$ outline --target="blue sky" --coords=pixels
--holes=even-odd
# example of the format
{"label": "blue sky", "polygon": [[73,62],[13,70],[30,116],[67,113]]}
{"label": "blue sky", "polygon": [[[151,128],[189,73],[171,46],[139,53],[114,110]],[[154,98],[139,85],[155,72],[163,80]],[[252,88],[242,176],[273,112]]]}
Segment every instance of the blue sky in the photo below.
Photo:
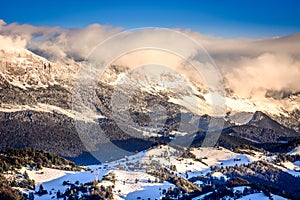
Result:
{"label": "blue sky", "polygon": [[56,0],[46,1],[39,1],[28,0],[24,1],[1,1],[0,17],[8,23],[17,22],[22,24],[26,23],[34,25],[70,27],[83,27],[93,23],[105,24],[117,27],[122,27],[126,29],[142,27],[160,27],[189,29],[203,33],[221,37],[231,38],[242,37],[255,37],[280,36],[300,32],[300,1],[259,1],[255,0],[247,1],[235,1],[231,0],[223,1],[184,1],[174,0],[170,1],[156,0],[148,1],[144,0],[134,1],[95,0],[91,1],[82,1],[77,0],[69,1],[60,1]]}

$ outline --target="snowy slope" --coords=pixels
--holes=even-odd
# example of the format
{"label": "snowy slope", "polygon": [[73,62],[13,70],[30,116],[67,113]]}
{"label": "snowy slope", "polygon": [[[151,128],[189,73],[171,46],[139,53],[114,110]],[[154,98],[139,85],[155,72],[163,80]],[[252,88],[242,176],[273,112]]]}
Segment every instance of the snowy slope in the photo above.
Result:
{"label": "snowy slope", "polygon": [[[263,192],[258,192],[260,193],[255,193],[243,196],[243,197],[237,199],[240,200],[269,200],[270,198],[266,196]],[[193,198],[193,200],[201,200],[205,197],[211,194],[211,192],[204,194],[197,197]],[[271,195],[274,200],[287,200],[286,198],[276,195],[272,194]],[[224,197],[225,199],[230,200],[234,200],[234,198],[228,197]],[[241,187],[236,190],[238,190],[242,192],[244,190],[239,190],[244,188],[244,186]],[[236,191],[235,187],[234,190]]]}
{"label": "snowy slope", "polygon": [[135,170],[142,171],[150,167],[154,167],[155,164],[158,164],[158,170],[164,167],[170,168],[170,165],[175,165],[176,169],[175,173],[179,176],[186,178],[187,174],[189,178],[200,175],[204,175],[211,171],[210,166],[231,166],[243,164],[248,163],[259,160],[269,160],[270,158],[258,152],[255,156],[251,156],[247,154],[239,154],[232,152],[227,149],[223,148],[193,148],[191,152],[196,155],[197,158],[201,158],[206,157],[200,162],[190,158],[182,158],[182,153],[175,149],[169,146],[165,145],[160,146],[146,151],[140,152],[131,156],[115,161],[106,164],[108,168],[118,168],[122,167],[126,170],[133,171]]}
{"label": "snowy slope", "polygon": [[[110,172],[116,174],[116,181],[114,189],[115,199],[136,199],[137,197],[146,198],[160,198],[162,195],[162,189],[174,188],[174,185],[167,182],[159,183],[154,183],[155,179],[156,178],[143,172],[135,172],[116,170],[103,169],[102,165],[97,166],[93,166],[92,168],[97,168],[101,167],[102,170],[97,169],[97,176],[100,181],[104,175]],[[61,184],[65,181],[72,183],[79,181],[79,183],[86,183],[94,181],[95,177],[93,173],[89,171],[85,172],[72,172],[60,170],[45,168],[39,171],[33,171],[27,170],[24,168],[20,171],[24,173],[25,169],[26,170],[30,178],[35,180],[38,189],[40,184],[43,184],[44,189],[48,190],[48,194],[40,196],[35,195],[35,199],[40,200],[47,200],[52,198],[56,193],[59,189],[62,192],[66,190],[69,186]],[[102,185],[106,186],[113,185],[113,183],[106,181],[102,181],[98,184],[99,188]],[[149,179],[152,182],[148,182]],[[31,191],[25,191],[27,193]],[[136,178],[138,180],[136,183]]]}
{"label": "snowy slope", "polygon": [[[115,176],[115,183],[106,180],[98,182],[98,186],[109,186],[114,185],[113,192],[116,199],[135,199],[139,197],[146,199],[150,197],[160,198],[163,195],[161,190],[176,187],[168,182],[157,182],[156,178],[146,172],[153,165],[158,163],[160,168],[156,170],[164,168],[170,168],[170,164],[176,166],[176,170],[173,171],[176,175],[185,179],[201,175],[205,175],[211,172],[211,167],[215,166],[224,167],[250,163],[254,161],[262,160],[269,161],[275,159],[260,152],[252,151],[253,155],[248,155],[246,149],[244,154],[235,153],[225,148],[194,148],[190,151],[198,158],[202,158],[202,162],[189,158],[181,158],[181,152],[167,145],[160,145],[160,146],[114,161],[96,165],[86,166],[95,172],[88,171],[74,172],[45,168],[39,171],[27,170],[28,176],[36,181],[37,187],[42,183],[46,190],[51,191],[51,196],[49,193],[40,197],[36,195],[36,199],[50,199],[58,190],[63,191],[69,187],[62,185],[63,181],[68,181],[71,183],[78,181],[82,183],[92,182],[97,176],[100,181],[104,175],[113,173]],[[300,167],[298,162],[293,163],[285,162],[283,167],[272,163],[272,165],[297,177],[297,175],[294,169]],[[226,176],[219,172],[214,172],[209,176],[219,179],[227,180]],[[234,191],[243,191],[245,186],[233,188]],[[200,185],[204,183],[198,180],[194,184]],[[261,194],[254,194],[248,198],[254,198]],[[200,195],[202,196],[194,199],[201,199],[206,195]],[[26,169],[22,168],[22,174]]]}
{"label": "snowy slope", "polygon": [[[165,95],[169,98],[166,101],[180,105],[190,112],[196,113],[201,115],[206,114],[212,115],[213,107],[221,105],[214,105],[211,99],[217,99],[218,102],[224,102],[226,107],[226,112],[230,110],[230,115],[234,115],[237,113],[243,112],[251,114],[256,111],[260,111],[277,116],[288,116],[292,110],[299,109],[300,101],[300,95],[296,95],[283,99],[263,98],[259,99],[251,98],[245,98],[232,93],[228,94],[224,97],[220,96],[216,93],[207,89],[205,85],[187,80],[182,76],[171,71],[151,71],[147,73],[140,71],[132,73],[128,67],[116,67],[108,68],[102,76],[102,80],[112,86],[118,87],[125,82],[131,81],[134,86],[139,88],[143,91],[155,95]],[[70,91],[72,90],[72,85],[81,64],[71,60],[54,62],[48,60],[25,49],[12,47],[8,47],[0,51],[0,78],[6,81],[10,84],[24,90],[42,88],[46,88],[50,86],[58,85]],[[236,120],[236,124],[246,123],[247,119],[241,120]],[[231,121],[234,122],[236,118],[232,117]]]}
{"label": "snowy slope", "polygon": [[300,146],[299,146],[295,148],[289,152],[287,153],[290,155],[300,155]]}
{"label": "snowy slope", "polygon": [[68,117],[83,121],[88,122],[96,123],[95,119],[104,118],[104,116],[93,112],[87,112],[85,113],[81,112],[80,114],[74,110],[66,109],[56,106],[48,104],[40,103],[38,103],[34,105],[19,105],[3,104],[2,102],[0,109],[1,112],[13,112],[30,110],[33,111],[42,112],[57,113],[65,115]]}
{"label": "snowy slope", "polygon": [[[172,188],[175,186],[174,185],[167,182],[159,183],[152,183],[155,181],[155,177],[152,176],[142,172],[131,172],[125,171],[115,170],[113,171],[116,175],[116,177],[117,181],[115,185],[115,189],[117,192],[117,196],[118,196],[122,199],[137,199],[137,197],[139,197],[143,199],[154,198],[160,198],[162,195],[162,190],[165,189]],[[135,183],[135,179],[138,179],[137,183]],[[151,182],[150,184],[148,181],[149,179]]]}
{"label": "snowy slope", "polygon": [[[244,196],[244,197],[238,199],[241,200],[259,200],[257,199],[262,200],[269,200],[270,198],[266,196],[261,192],[260,193],[256,193]],[[271,194],[271,196],[272,196],[274,200],[286,200],[286,198],[281,197],[277,195]]]}
{"label": "snowy slope", "polygon": [[[52,169],[48,168],[44,168],[41,170],[37,171],[33,170],[33,171],[22,168],[21,172],[24,172],[26,170],[30,178],[31,179],[35,180],[37,190],[40,184],[42,184],[44,188],[48,191],[48,194],[42,195],[43,196],[35,195],[35,199],[40,200],[48,200],[52,198],[54,195],[56,199],[56,193],[59,189],[62,193],[63,192],[70,186],[65,185],[64,187],[63,182],[64,181],[69,181],[70,183],[74,183],[79,180],[79,183],[84,183],[91,182],[93,181],[95,177],[93,173],[89,171],[77,172],[68,171]],[[103,175],[104,175],[110,170],[100,170],[97,178],[101,179]],[[53,194],[50,194],[50,190],[51,192]],[[27,193],[29,192],[31,191],[27,191]]]}
{"label": "snowy slope", "polygon": [[17,48],[13,49],[5,49],[0,52],[0,76],[10,84],[25,90],[29,88],[47,88],[48,86],[61,84],[59,85],[66,87],[70,87],[70,83],[68,83],[78,68],[78,64],[73,62],[71,66],[65,64],[60,62],[54,63],[25,49],[20,49]]}

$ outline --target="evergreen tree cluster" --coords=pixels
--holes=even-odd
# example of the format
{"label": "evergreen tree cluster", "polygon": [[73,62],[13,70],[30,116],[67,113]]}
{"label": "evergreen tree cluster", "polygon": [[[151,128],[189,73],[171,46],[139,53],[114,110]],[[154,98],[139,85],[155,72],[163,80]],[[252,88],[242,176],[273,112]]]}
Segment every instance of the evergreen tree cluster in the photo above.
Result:
{"label": "evergreen tree cluster", "polygon": [[32,169],[34,169],[38,170],[43,168],[44,167],[60,169],[64,170],[77,171],[81,169],[78,167],[72,162],[66,159],[60,157],[52,153],[46,152],[42,150],[24,149],[21,150],[17,149],[7,149],[5,150],[0,151],[0,173],[2,173],[9,170],[19,169],[24,166],[28,166]]}

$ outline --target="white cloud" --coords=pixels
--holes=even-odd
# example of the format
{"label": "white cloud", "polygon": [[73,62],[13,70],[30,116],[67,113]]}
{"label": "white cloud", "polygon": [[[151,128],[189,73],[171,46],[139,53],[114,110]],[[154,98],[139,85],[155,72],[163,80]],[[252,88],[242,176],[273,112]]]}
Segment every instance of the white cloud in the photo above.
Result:
{"label": "white cloud", "polygon": [[39,54],[53,60],[62,59],[67,57],[70,58],[81,59],[85,58],[90,51],[98,44],[105,39],[114,34],[120,31],[122,29],[109,26],[104,26],[97,24],[93,24],[84,28],[68,29],[57,27],[34,26],[27,24],[16,24],[18,23],[7,24],[2,20],[0,23],[0,35],[7,37],[16,38],[20,38],[26,41],[26,47],[31,50],[35,51]]}
{"label": "white cloud", "polygon": [[198,33],[186,32],[192,37],[201,43],[206,49],[222,72],[228,87],[232,89],[239,94],[246,97],[258,97],[263,98],[268,90],[281,90],[300,91],[300,50],[299,46],[300,40],[300,34],[296,34],[284,37],[268,38],[255,40],[253,39],[228,39],[216,38],[209,36],[204,36]]}
{"label": "white cloud", "polygon": [[[223,74],[228,85],[232,89],[236,92],[244,96],[264,96],[265,92],[270,89],[277,90],[287,89],[295,91],[300,91],[300,50],[299,46],[300,40],[300,34],[291,35],[286,37],[268,38],[256,40],[252,39],[225,39],[186,30],[181,31],[200,43],[209,53]],[[9,47],[24,48],[28,48],[43,56],[53,60],[57,60],[66,58],[83,59],[88,55],[95,46],[109,37],[121,31],[121,28],[94,24],[83,28],[69,29],[58,27],[34,26],[27,24],[16,24],[18,23],[7,24],[2,20],[0,20],[0,49]],[[117,60],[124,65],[137,65],[140,63],[150,62],[149,59],[155,59],[155,63],[161,60],[167,65],[174,66],[181,62],[177,57],[170,54],[146,51],[127,55]],[[193,49],[186,48],[183,54],[193,53]],[[121,41],[117,41],[114,48],[118,49]],[[190,71],[191,68],[178,69]],[[139,40],[145,39],[142,34]]]}
{"label": "white cloud", "polygon": [[0,35],[0,51],[1,49],[18,48],[25,48],[26,44],[26,40],[22,39],[21,37],[17,37],[13,38],[14,37],[4,36]]}
{"label": "white cloud", "polygon": [[229,87],[235,91],[243,96],[249,97],[251,96],[260,97],[264,97],[267,90],[283,90],[300,91],[300,62],[292,57],[287,55],[278,55],[269,53],[265,53],[253,58],[244,57],[235,63],[233,63],[231,68],[225,74]]}

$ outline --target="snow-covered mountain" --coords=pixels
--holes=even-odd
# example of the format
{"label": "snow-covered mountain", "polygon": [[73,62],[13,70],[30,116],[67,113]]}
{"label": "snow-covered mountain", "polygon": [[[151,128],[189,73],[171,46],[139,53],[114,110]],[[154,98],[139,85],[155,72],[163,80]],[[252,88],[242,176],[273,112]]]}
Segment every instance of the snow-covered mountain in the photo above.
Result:
{"label": "snow-covered mountain", "polygon": [[[80,67],[81,63],[70,60],[66,60],[57,62],[52,62],[26,49],[8,47],[0,51],[0,66],[1,84],[5,82],[11,86],[23,90],[45,88],[53,86],[59,86],[72,92],[72,85],[75,78]],[[219,94],[209,91],[205,87],[205,85],[186,80],[184,76],[170,72],[161,72],[157,74],[146,73],[142,70],[132,72],[129,67],[117,66],[113,66],[104,72],[101,77],[102,81],[112,86],[116,85],[120,81],[125,81],[124,77],[130,76],[133,80],[133,84],[137,84],[140,89],[154,95],[167,94],[169,102],[182,106],[188,110],[200,114],[211,114],[208,108],[212,106],[211,98]],[[275,98],[271,91],[264,99],[246,98],[236,95],[233,91],[229,89],[225,96],[216,98],[223,98],[228,114],[232,121],[237,120],[237,123],[243,122],[232,115],[243,112],[248,113],[253,113],[260,111],[275,117],[289,117],[289,113],[294,113],[299,110],[300,100],[300,94],[294,94],[284,95],[283,98]],[[195,111],[196,103],[198,103],[199,111]],[[10,106],[14,107],[14,102]]]}
{"label": "snow-covered mountain", "polygon": [[[257,140],[261,141],[261,130],[274,133],[284,132],[278,136],[294,137],[298,135],[291,131],[292,134],[285,134],[287,129],[299,130],[299,107],[300,95],[296,93],[285,95],[280,98],[274,98],[274,94],[262,99],[246,98],[238,96],[229,88],[223,98],[202,84],[172,71],[158,70],[151,70],[143,68],[135,70],[125,66],[111,66],[100,76],[96,92],[95,111],[83,113],[81,109],[74,111],[72,105],[77,103],[72,100],[74,80],[81,74],[78,74],[82,63],[73,61],[71,59],[52,62],[26,49],[8,47],[0,51],[0,93],[1,103],[0,107],[1,125],[1,133],[7,142],[0,144],[1,148],[12,147],[29,147],[40,148],[55,152],[61,155],[75,156],[83,152],[84,148],[74,126],[77,120],[90,124],[95,124],[99,123],[107,134],[109,140],[126,140],[132,138],[131,134],[123,134],[115,120],[112,111],[111,99],[117,89],[123,94],[131,97],[129,105],[121,104],[117,109],[120,117],[130,109],[130,116],[138,126],[132,126],[126,122],[122,123],[131,130],[138,131],[142,140],[159,136],[166,137],[175,133],[182,136],[186,134],[177,131],[181,116],[185,116],[189,123],[195,125],[195,131],[206,131],[211,119],[218,116],[213,116],[211,109],[214,105],[210,99],[215,98],[225,102],[226,107],[225,128],[229,126],[246,126],[259,127],[255,136],[245,137],[252,140],[257,136]],[[156,127],[151,125],[151,115],[156,109],[155,105],[161,105],[163,112]],[[280,123],[276,126],[265,126],[264,119],[254,115],[258,110],[270,116],[270,121],[276,120]],[[67,147],[52,145],[58,137],[62,137]],[[38,134],[41,141],[37,143],[31,143],[36,140]],[[18,124],[19,128],[17,130],[14,124]],[[134,93],[129,93],[134,88]],[[106,142],[101,140],[95,142]]]}

